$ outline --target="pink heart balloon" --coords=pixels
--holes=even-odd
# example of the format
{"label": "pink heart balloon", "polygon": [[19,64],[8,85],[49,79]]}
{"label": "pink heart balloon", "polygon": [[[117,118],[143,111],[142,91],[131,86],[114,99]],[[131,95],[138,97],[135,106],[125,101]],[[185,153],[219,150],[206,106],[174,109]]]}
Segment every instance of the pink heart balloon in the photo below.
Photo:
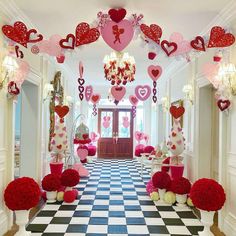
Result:
{"label": "pink heart balloon", "polygon": [[128,46],[132,39],[134,34],[134,32],[132,24],[129,20],[123,20],[118,23],[117,23],[113,21],[108,21],[101,31],[101,34],[104,40],[110,47],[116,51],[121,51]]}
{"label": "pink heart balloon", "polygon": [[114,86],[111,88],[111,92],[112,96],[116,99],[114,100],[121,101],[124,96],[125,96],[126,92],[126,88],[123,86]]}
{"label": "pink heart balloon", "polygon": [[159,66],[150,65],[148,68],[148,73],[150,77],[153,81],[157,81],[160,76],[161,76],[162,72],[162,68]]}
{"label": "pink heart balloon", "polygon": [[88,155],[88,150],[86,149],[78,148],[77,150],[77,154],[82,161],[85,160]]}
{"label": "pink heart balloon", "polygon": [[138,99],[135,95],[130,95],[129,98],[130,103],[134,106],[136,106],[137,105],[139,100]]}
{"label": "pink heart balloon", "polygon": [[144,101],[148,99],[151,93],[151,89],[150,86],[146,85],[140,85],[136,86],[135,90],[135,94],[138,99],[142,101]]}
{"label": "pink heart balloon", "polygon": [[93,93],[93,88],[90,84],[89,86],[86,86],[85,89],[85,97],[86,101],[89,101]]}

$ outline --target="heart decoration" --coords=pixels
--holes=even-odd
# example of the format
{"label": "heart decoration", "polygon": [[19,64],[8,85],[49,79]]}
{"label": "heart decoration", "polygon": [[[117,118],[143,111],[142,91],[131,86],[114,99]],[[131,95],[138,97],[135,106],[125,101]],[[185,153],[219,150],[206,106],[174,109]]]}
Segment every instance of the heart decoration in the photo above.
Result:
{"label": "heart decoration", "polygon": [[192,48],[196,49],[194,50],[202,51],[206,51],[205,47],[205,43],[203,37],[199,36],[196,36],[195,39],[190,42]]}
{"label": "heart decoration", "polygon": [[24,53],[20,50],[18,45],[15,46],[15,51],[17,58],[21,58],[21,60],[24,56]]}
{"label": "heart decoration", "polygon": [[86,101],[89,101],[93,93],[93,88],[90,84],[89,86],[86,86],[85,89],[85,97]]}
{"label": "heart decoration", "polygon": [[220,110],[223,111],[229,108],[231,104],[232,103],[228,100],[224,100],[220,99],[221,100],[218,100],[217,104]]}
{"label": "heart decoration", "polygon": [[148,68],[148,73],[151,78],[153,81],[157,81],[161,75],[162,73],[162,68],[160,66],[150,65]]}
{"label": "heart decoration", "polygon": [[61,39],[59,42],[60,46],[62,47],[60,48],[67,49],[74,49],[75,43],[75,36],[72,34],[68,34],[65,39]]}
{"label": "heart decoration", "polygon": [[101,97],[99,94],[93,94],[91,97],[91,102],[95,105],[98,103]]}
{"label": "heart decoration", "polygon": [[156,53],[154,52],[150,52],[148,53],[148,57],[151,61],[152,60],[156,57]]}
{"label": "heart decoration", "polygon": [[137,106],[139,100],[138,99],[135,95],[130,95],[129,98],[130,103],[134,106]]}
{"label": "heart decoration", "polygon": [[173,105],[170,107],[170,112],[172,116],[176,119],[177,119],[183,115],[185,111],[185,108],[182,106],[177,107]]}
{"label": "heart decoration", "polygon": [[75,32],[76,37],[76,41],[75,44],[77,47],[82,45],[87,44],[94,42],[99,38],[100,34],[98,30],[99,29],[94,28],[90,28],[89,24],[84,22],[78,24],[76,28],[76,34]]}
{"label": "heart decoration", "polygon": [[174,42],[170,42],[166,40],[163,40],[161,43],[161,47],[168,57],[177,50],[178,47],[176,43]]}
{"label": "heart decoration", "polygon": [[139,85],[135,87],[135,95],[139,100],[144,101],[148,99],[151,93],[151,89],[149,85]]}
{"label": "heart decoration", "polygon": [[85,80],[81,78],[79,78],[78,81],[79,85],[83,85],[85,82]]}
{"label": "heart decoration", "polygon": [[20,94],[20,91],[17,85],[14,81],[10,81],[8,84],[8,93],[13,96],[16,96]]}
{"label": "heart decoration", "polygon": [[119,8],[121,9],[111,9],[108,11],[109,17],[110,15],[111,20],[117,23],[118,23],[124,19],[126,15],[126,10],[123,8]]}
{"label": "heart decoration", "polygon": [[[37,30],[35,29],[30,29],[27,33],[27,39],[28,43],[34,43],[39,42],[43,40],[43,35],[41,34],[37,34]],[[32,36],[33,35],[35,36],[36,34],[36,38],[31,38]]]}
{"label": "heart decoration", "polygon": [[69,107],[68,106],[64,106],[59,105],[55,106],[55,111],[57,114],[61,119],[67,115],[69,111]]}
{"label": "heart decoration", "polygon": [[131,22],[130,21],[125,19],[126,20],[123,20],[118,23],[116,23],[112,21],[108,21],[105,26],[101,29],[101,34],[104,40],[107,44],[109,46],[116,51],[121,51],[128,46],[128,45],[131,41],[133,37],[134,33],[133,27]]}
{"label": "heart decoration", "polygon": [[160,39],[162,35],[162,31],[161,27],[155,24],[152,24],[149,26],[145,24],[141,24],[140,27],[140,29],[144,35],[148,38],[152,40],[158,44],[160,43]]}
{"label": "heart decoration", "polygon": [[203,69],[202,70],[205,77],[212,83],[215,88],[217,88],[219,84],[220,81],[216,79],[215,80],[217,73],[218,75],[219,67],[220,67],[219,63],[207,63],[203,65]]}
{"label": "heart decoration", "polygon": [[225,31],[222,27],[218,26],[216,26],[211,29],[210,37],[207,48],[220,47],[226,47],[230,46],[235,42],[235,38],[233,34],[229,33],[225,33]]}
{"label": "heart decoration", "polygon": [[85,81],[82,77],[83,77],[83,73],[84,69],[82,61],[80,61],[79,64],[79,70],[80,78],[78,80],[79,85],[78,87],[79,93],[79,97],[81,101],[83,100],[84,96],[83,91],[84,93],[84,88],[83,83],[84,85]]}
{"label": "heart decoration", "polygon": [[126,88],[123,86],[113,86],[111,89],[111,93],[112,95],[115,99],[115,101],[119,101],[118,102],[122,100],[126,93]]}
{"label": "heart decoration", "polygon": [[88,154],[88,150],[83,148],[78,148],[77,150],[77,154],[80,159],[81,160],[85,160],[87,158]]}
{"label": "heart decoration", "polygon": [[140,141],[144,139],[144,133],[140,132],[141,131],[136,131],[135,133],[135,137],[136,141],[140,142]]}

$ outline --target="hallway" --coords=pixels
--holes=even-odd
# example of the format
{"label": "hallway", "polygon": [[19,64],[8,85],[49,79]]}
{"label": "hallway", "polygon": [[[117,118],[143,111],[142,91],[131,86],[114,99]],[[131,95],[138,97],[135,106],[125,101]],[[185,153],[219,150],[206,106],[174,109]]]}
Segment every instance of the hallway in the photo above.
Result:
{"label": "hallway", "polygon": [[141,171],[141,165],[135,160],[100,160],[86,165],[91,174],[89,178],[81,178],[80,182],[78,186],[79,195],[77,200],[71,204],[63,203],[47,204],[27,228],[34,236],[39,235],[45,236],[54,235],[60,236],[99,235],[156,235],[164,236],[171,235],[198,235],[197,233],[203,229],[200,222],[188,207],[183,208],[167,205],[169,204],[159,204],[151,200],[146,191],[146,184],[150,177],[148,170],[146,168],[143,173],[143,179],[140,175]]}

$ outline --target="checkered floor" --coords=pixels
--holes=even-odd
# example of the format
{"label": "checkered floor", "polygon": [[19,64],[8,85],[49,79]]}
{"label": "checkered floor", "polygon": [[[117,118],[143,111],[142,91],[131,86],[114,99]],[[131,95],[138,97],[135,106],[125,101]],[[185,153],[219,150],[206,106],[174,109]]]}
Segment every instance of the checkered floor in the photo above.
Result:
{"label": "checkered floor", "polygon": [[93,236],[112,235],[117,235],[121,236],[126,235],[148,235],[165,236],[169,235],[173,236],[178,235],[198,235],[198,231],[202,231],[203,228],[200,222],[189,208],[180,208],[175,206],[161,205],[152,201],[146,193],[145,183],[150,179],[149,172],[146,168],[141,179],[141,165],[135,160],[99,160],[86,166],[91,172],[90,178],[83,178],[78,186],[79,194],[78,200],[71,204],[62,203],[46,204],[45,206],[27,227],[27,231],[32,231],[32,235],[36,236],[70,236],[89,235]]}

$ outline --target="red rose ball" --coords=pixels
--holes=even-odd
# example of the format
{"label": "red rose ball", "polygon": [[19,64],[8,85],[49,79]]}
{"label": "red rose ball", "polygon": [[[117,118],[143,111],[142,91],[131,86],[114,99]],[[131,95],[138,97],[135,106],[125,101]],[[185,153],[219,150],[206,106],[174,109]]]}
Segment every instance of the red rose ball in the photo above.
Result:
{"label": "red rose ball", "polygon": [[171,184],[171,180],[169,175],[165,172],[163,171],[159,171],[155,173],[152,177],[153,186],[159,189],[167,189],[169,188]]}
{"label": "red rose ball", "polygon": [[41,197],[41,192],[39,186],[34,180],[34,179],[27,177],[23,177],[12,181],[8,185],[5,190],[4,194],[4,198],[6,205],[9,209],[13,211],[18,210],[28,210],[37,205]]}
{"label": "red rose ball", "polygon": [[67,190],[64,194],[64,200],[66,203],[70,203],[74,202],[74,201],[76,198],[76,193],[72,190],[68,191]]}
{"label": "red rose ball", "polygon": [[190,192],[190,197],[194,205],[198,208],[202,210],[209,211],[216,211],[221,209],[225,203],[226,197],[223,187],[218,183],[215,180],[204,178],[197,180],[193,185]]}
{"label": "red rose ball", "polygon": [[191,184],[189,180],[183,177],[179,177],[181,178],[175,179],[173,180],[171,184],[171,191],[177,194],[183,195],[181,194],[187,194],[189,193],[191,188]]}
{"label": "red rose ball", "polygon": [[60,177],[58,175],[54,174],[49,174],[45,176],[42,181],[42,188],[46,191],[56,191],[60,188],[61,184]]}
{"label": "red rose ball", "polygon": [[80,177],[78,171],[77,171],[73,169],[68,169],[64,171],[61,176],[61,181],[62,185],[68,187],[72,187],[76,186],[79,182],[80,181]]}

